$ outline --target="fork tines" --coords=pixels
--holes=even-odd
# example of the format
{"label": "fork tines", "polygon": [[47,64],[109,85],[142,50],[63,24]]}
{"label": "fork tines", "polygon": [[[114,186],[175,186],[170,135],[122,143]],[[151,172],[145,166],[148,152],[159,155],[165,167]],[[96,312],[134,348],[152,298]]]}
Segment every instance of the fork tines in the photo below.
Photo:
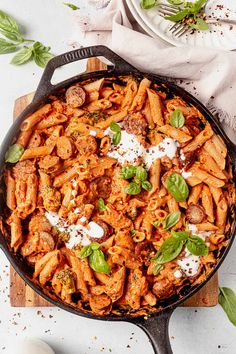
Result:
{"label": "fork tines", "polygon": [[[175,37],[180,37],[189,30],[189,26],[186,24],[176,22],[176,23],[173,24],[169,30]],[[160,16],[164,17],[174,15],[176,14],[178,9],[174,6],[173,6],[166,4],[164,4],[162,3],[158,5],[158,11],[160,15]]]}

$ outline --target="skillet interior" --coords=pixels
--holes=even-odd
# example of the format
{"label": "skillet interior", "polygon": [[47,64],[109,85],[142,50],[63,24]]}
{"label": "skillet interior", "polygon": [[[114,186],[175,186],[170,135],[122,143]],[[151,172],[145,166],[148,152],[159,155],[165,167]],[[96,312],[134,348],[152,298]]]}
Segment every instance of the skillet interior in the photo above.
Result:
{"label": "skillet interior", "polygon": [[[125,62],[127,64],[125,68],[120,67],[98,72],[82,74],[65,81],[55,86],[50,86],[43,94],[39,94],[43,86],[39,86],[34,101],[25,109],[12,126],[7,135],[2,145],[0,156],[0,171],[2,175],[4,164],[4,156],[7,149],[12,142],[19,131],[19,127],[22,121],[41,106],[46,103],[49,96],[53,94],[57,95],[61,90],[77,82],[93,78],[108,77],[121,75],[127,75],[131,74],[138,78],[147,77],[155,83],[161,86],[166,91],[168,95],[173,94],[180,96],[189,104],[194,105],[204,116],[211,124],[216,133],[222,137],[227,146],[233,167],[233,175],[234,183],[236,183],[236,149],[234,145],[227,137],[223,131],[219,123],[203,105],[191,95],[181,88],[163,78],[158,76],[140,72]],[[14,255],[10,249],[2,233],[0,236],[0,244],[12,264],[16,270],[21,276],[36,292],[47,300],[60,307],[75,314],[91,318],[106,320],[126,320],[142,317],[138,314],[129,315],[120,313],[119,315],[99,316],[95,316],[88,312],[77,309],[63,302],[53,294],[48,293],[47,291],[42,289],[39,285],[35,284],[31,281],[32,270],[21,257],[20,255]],[[230,215],[232,227],[227,236],[229,240],[228,246],[223,250],[217,264],[204,282],[191,288],[188,286],[179,294],[166,301],[163,301],[161,309],[151,314],[160,313],[176,307],[200,289],[213,275],[219,267],[227,254],[232,244],[236,231],[236,227],[235,208],[233,208]],[[5,201],[4,203],[3,194],[1,194],[0,205],[0,213],[4,216]],[[4,188],[2,179],[1,181],[1,191]]]}

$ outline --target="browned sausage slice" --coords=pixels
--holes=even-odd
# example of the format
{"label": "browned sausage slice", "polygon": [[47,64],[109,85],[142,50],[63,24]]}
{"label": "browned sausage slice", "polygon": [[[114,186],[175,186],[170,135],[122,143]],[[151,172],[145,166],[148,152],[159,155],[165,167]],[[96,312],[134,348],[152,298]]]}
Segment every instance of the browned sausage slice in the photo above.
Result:
{"label": "browned sausage slice", "polygon": [[105,199],[108,198],[111,192],[112,187],[111,186],[111,178],[107,176],[102,176],[97,178],[93,181],[96,183],[97,189],[98,197]]}
{"label": "browned sausage slice", "polygon": [[155,283],[154,283],[152,292],[156,295],[157,299],[165,299],[173,295],[174,288],[172,284],[170,283],[168,279],[164,279],[159,281]]}
{"label": "browned sausage slice", "polygon": [[66,93],[65,95],[67,104],[68,104],[74,108],[80,107],[81,106],[85,103],[86,95],[86,94],[83,88],[77,85],[74,85],[67,89]]}
{"label": "browned sausage slice", "polygon": [[56,171],[60,168],[60,160],[58,156],[54,156],[48,155],[46,156],[40,160],[39,165],[40,169],[44,170],[44,171],[52,173]]}
{"label": "browned sausage slice", "polygon": [[186,211],[186,218],[190,223],[194,224],[198,224],[202,222],[206,216],[206,214],[204,208],[199,205],[195,205],[193,204],[189,206]]}
{"label": "browned sausage slice", "polygon": [[140,135],[145,135],[146,133],[146,129],[148,125],[146,119],[145,119],[143,114],[139,112],[135,113],[131,113],[124,118],[124,127],[127,132],[127,133],[131,134]]}
{"label": "browned sausage slice", "polygon": [[76,140],[75,145],[76,143],[76,147],[80,154],[83,155],[87,156],[91,155],[95,153],[97,149],[97,145],[96,140],[93,136],[79,136]]}
{"label": "browned sausage slice", "polygon": [[62,136],[58,138],[56,146],[57,146],[57,154],[61,159],[66,160],[70,158],[73,154],[74,150],[74,146],[72,141],[69,137],[63,136]]}

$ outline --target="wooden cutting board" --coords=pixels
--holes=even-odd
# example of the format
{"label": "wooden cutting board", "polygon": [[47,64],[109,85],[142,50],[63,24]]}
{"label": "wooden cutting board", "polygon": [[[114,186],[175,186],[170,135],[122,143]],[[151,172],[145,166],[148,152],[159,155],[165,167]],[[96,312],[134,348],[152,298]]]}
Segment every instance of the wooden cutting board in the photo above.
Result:
{"label": "wooden cutting board", "polygon": [[[10,302],[12,307],[31,307],[50,306],[54,306],[48,302],[34,292],[20,277],[11,266],[10,273]],[[197,293],[193,296],[183,304],[183,306],[192,307],[208,307],[215,306],[218,302],[218,279],[217,274]],[[23,110],[33,99],[34,93],[30,93],[17,99],[14,107],[13,118],[16,119]],[[101,61],[96,58],[88,59],[87,66],[87,70],[88,72],[105,69],[106,67]]]}

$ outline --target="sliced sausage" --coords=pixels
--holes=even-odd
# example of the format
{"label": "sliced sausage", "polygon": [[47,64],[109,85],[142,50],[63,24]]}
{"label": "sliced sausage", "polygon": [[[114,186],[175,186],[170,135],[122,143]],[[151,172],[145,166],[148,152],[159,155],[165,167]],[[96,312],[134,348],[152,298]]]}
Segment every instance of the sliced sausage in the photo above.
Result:
{"label": "sliced sausage", "polygon": [[40,160],[39,165],[40,169],[45,170],[43,171],[52,173],[58,170],[59,170],[60,166],[61,166],[60,162],[60,158],[58,156],[54,156],[48,155],[46,156]]}
{"label": "sliced sausage", "polygon": [[78,151],[81,155],[89,156],[95,153],[97,149],[97,145],[96,140],[93,136],[79,136],[76,140],[75,144]]}
{"label": "sliced sausage", "polygon": [[62,136],[58,138],[56,146],[57,146],[57,154],[61,159],[66,160],[73,156],[74,149],[74,145],[72,141],[69,137],[63,136]]}
{"label": "sliced sausage", "polygon": [[131,134],[140,135],[144,135],[146,134],[146,130],[148,125],[146,119],[145,119],[143,114],[139,112],[135,113],[131,113],[125,117],[123,123],[124,123],[124,127],[127,132],[127,133]]}
{"label": "sliced sausage", "polygon": [[193,224],[197,224],[202,223],[206,216],[206,214],[204,208],[199,205],[191,204],[186,210],[186,218],[189,222]]}
{"label": "sliced sausage", "polygon": [[50,233],[43,231],[42,230],[39,234],[39,245],[40,251],[43,250],[41,251],[49,252],[53,250],[55,246],[55,242],[53,237]]}
{"label": "sliced sausage", "polygon": [[86,94],[83,88],[78,85],[74,85],[67,89],[66,93],[65,95],[67,104],[68,104],[74,108],[76,108],[82,106],[85,102],[86,98]]}
{"label": "sliced sausage", "polygon": [[157,299],[164,299],[168,298],[172,295],[173,295],[174,290],[174,286],[170,283],[168,279],[163,279],[159,281],[154,283],[152,291],[156,295]]}
{"label": "sliced sausage", "polygon": [[110,194],[112,189],[111,184],[111,178],[107,176],[102,176],[97,178],[93,181],[96,183],[97,189],[96,187],[97,191],[98,197],[105,199],[109,197]]}
{"label": "sliced sausage", "polygon": [[104,235],[100,238],[93,237],[89,237],[89,239],[93,242],[103,243],[104,242],[111,236],[113,232],[113,228],[105,222],[101,220],[97,220],[96,223],[103,229],[104,233]]}

